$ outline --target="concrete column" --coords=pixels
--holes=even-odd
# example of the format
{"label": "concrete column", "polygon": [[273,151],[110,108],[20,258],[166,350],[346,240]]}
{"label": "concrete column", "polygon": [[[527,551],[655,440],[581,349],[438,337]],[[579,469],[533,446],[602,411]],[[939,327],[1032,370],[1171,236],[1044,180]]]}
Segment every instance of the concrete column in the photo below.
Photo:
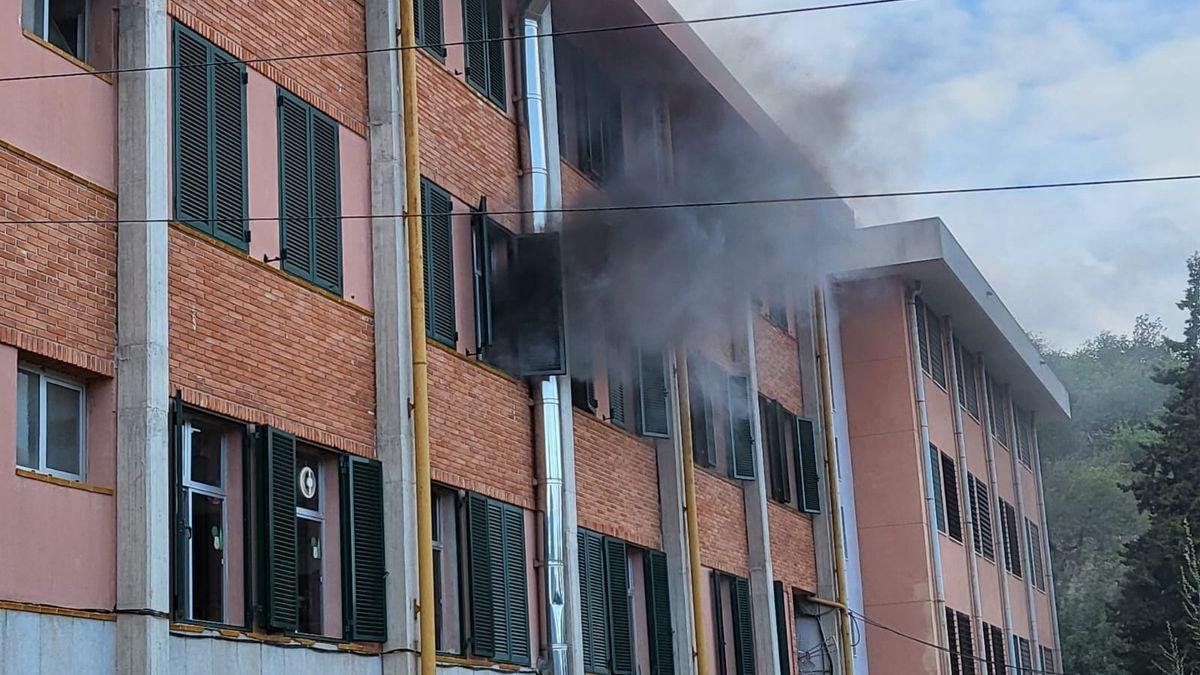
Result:
{"label": "concrete column", "polygon": [[[658,441],[655,445],[657,459],[660,508],[660,528],[663,548],[667,561],[670,608],[673,631],[673,647],[676,658],[676,673],[696,673],[696,641],[692,600],[692,584],[686,514],[686,499],[684,491],[682,434],[676,429],[669,441]],[[672,420],[679,424],[681,405],[688,405],[681,400],[676,375],[678,360],[687,357],[672,350],[669,363],[669,402]]]}
{"label": "concrete column", "polygon": [[[994,519],[1003,518],[998,508],[999,501],[998,478],[995,455],[995,440],[991,431],[992,405],[986,358],[981,354],[979,358],[981,383],[984,390],[981,398],[983,419],[982,423],[987,461],[990,504]],[[1016,660],[1012,649],[1011,638],[1013,630],[1011,601],[1008,586],[1008,574],[1004,560],[1004,541],[996,541],[996,560],[1000,594],[1003,607],[1005,651],[1008,666],[1017,672]]]}
{"label": "concrete column", "polygon": [[756,668],[760,673],[778,673],[779,665],[773,585],[774,580],[771,555],[763,448],[758,400],[758,383],[754,336],[754,311],[748,308],[745,314],[744,334],[747,341],[746,348],[751,404],[751,418],[755,475],[755,480],[742,482],[748,544],[751,604]]}
{"label": "concrete column", "polygon": [[[169,482],[168,270],[168,123],[169,77],[167,69],[122,74],[118,81],[118,218],[126,223],[118,228],[117,439],[117,590],[116,671],[123,674],[169,672],[170,569]],[[120,68],[155,68],[169,64],[167,0],[120,0],[118,30]]]}
{"label": "concrete column", "polygon": [[398,0],[366,0],[365,11],[366,48],[387,50],[367,55],[369,140],[370,150],[372,261],[375,332],[376,452],[383,468],[385,559],[387,565],[386,602],[388,609],[388,641],[384,644],[383,672],[392,675],[410,675],[418,671],[419,625],[413,608],[419,596],[416,527],[416,496],[414,450],[409,404],[412,399],[412,338],[409,319],[408,249],[405,219],[387,216],[404,212],[406,199],[400,74],[397,47]]}

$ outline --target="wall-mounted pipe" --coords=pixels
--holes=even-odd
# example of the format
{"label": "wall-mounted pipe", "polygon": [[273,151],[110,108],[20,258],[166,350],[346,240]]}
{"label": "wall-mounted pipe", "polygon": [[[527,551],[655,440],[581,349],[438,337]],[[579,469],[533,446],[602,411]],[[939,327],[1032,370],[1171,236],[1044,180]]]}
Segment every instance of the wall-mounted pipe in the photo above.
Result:
{"label": "wall-mounted pipe", "polygon": [[[935,613],[933,619],[935,635],[939,644],[947,644],[944,622],[945,609],[946,605],[939,533],[936,521],[936,490],[940,488],[935,485],[930,444],[928,414],[923,372],[920,361],[917,304],[920,288],[915,285],[907,289],[906,298],[910,348],[910,369],[914,384],[914,392],[918,413],[919,457],[924,470],[926,513],[928,520],[929,558],[933,574],[933,584]],[[941,669],[950,672],[951,663],[947,653],[941,652]]]}
{"label": "wall-mounted pipe", "polygon": [[695,473],[690,405],[689,379],[686,346],[681,343],[675,347],[675,368],[679,415],[679,430],[685,503],[685,517],[689,563],[693,627],[695,638],[695,660],[698,673],[708,674],[707,640],[703,625],[702,605],[702,593],[703,575],[700,557]]}
{"label": "wall-mounted pipe", "polygon": [[[991,430],[992,411],[991,391],[986,360],[982,354],[979,358],[981,383],[984,389],[981,399],[983,403],[983,428],[988,469],[990,506],[998,519],[1003,517],[996,508],[999,502],[999,491],[998,472],[996,468],[994,435]],[[1010,647],[1008,646],[1009,638],[1013,633],[1011,601],[1008,586],[1006,564],[1003,559],[1004,542],[999,542],[997,549],[997,572],[1003,609],[1006,649],[1008,656],[1007,665],[1017,671],[1018,665]]]}
{"label": "wall-mounted pipe", "polygon": [[1042,468],[1040,461],[1040,446],[1037,432],[1036,417],[1031,422],[1033,441],[1033,458],[1039,520],[1042,530],[1042,538],[1046,543],[1044,550],[1046,580],[1049,599],[1053,636],[1052,647],[1061,660],[1061,646],[1052,558],[1050,554],[1049,545],[1050,538],[1047,514],[1045,504]]}

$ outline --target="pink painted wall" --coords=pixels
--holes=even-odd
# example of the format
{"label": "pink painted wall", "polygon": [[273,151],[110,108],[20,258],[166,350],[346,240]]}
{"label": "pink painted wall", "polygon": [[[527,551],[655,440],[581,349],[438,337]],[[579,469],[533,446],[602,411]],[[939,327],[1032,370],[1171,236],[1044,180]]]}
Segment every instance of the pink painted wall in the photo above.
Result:
{"label": "pink painted wall", "polygon": [[226,474],[225,535],[226,563],[225,622],[239,626],[245,620],[245,571],[243,509],[244,484],[242,468],[243,429],[235,426],[230,428],[226,436]]}
{"label": "pink painted wall", "polygon": [[[372,308],[372,280],[371,221],[365,218],[343,219],[342,227],[343,247],[343,292],[344,298],[368,309]],[[370,192],[370,150],[367,140],[344,127],[340,127],[340,173],[341,206],[343,215],[364,215],[371,213]]]}
{"label": "pink painted wall", "polygon": [[[16,476],[16,399],[17,349],[0,344],[0,513],[5,514],[0,520],[0,567],[0,599],[88,609],[111,609],[115,602],[115,502],[114,497]],[[115,389],[110,379],[96,379],[88,382],[87,472],[85,482],[108,488],[114,487],[115,465]]]}
{"label": "pink painted wall", "polygon": [[322,554],[324,561],[323,634],[328,637],[342,637],[341,552],[339,481],[338,455],[334,453],[324,453],[322,464],[325,500],[323,505],[324,519]]}
{"label": "pink painted wall", "polygon": [[[116,190],[116,102],[115,87],[97,76],[88,76],[16,82],[0,84],[0,139],[109,189]],[[22,0],[0,0],[0,77],[36,74],[84,72],[81,68],[40,43],[23,36],[21,29]]]}
{"label": "pink painted wall", "polygon": [[471,206],[456,196],[453,200],[452,235],[452,248],[454,269],[456,326],[458,337],[457,351],[464,353],[476,353],[477,347],[475,336],[473,258],[471,220],[469,215]]}

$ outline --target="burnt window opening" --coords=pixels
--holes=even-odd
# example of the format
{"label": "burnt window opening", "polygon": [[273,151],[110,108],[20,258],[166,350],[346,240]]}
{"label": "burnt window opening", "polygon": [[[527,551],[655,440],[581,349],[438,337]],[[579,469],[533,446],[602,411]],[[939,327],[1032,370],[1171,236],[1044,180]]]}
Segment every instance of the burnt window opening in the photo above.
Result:
{"label": "burnt window opening", "polygon": [[603,182],[615,176],[623,165],[623,131],[621,89],[607,77],[581,50],[568,41],[556,41],[557,71],[566,75],[561,82],[558,99],[560,107],[560,145],[564,150],[567,160],[584,174],[597,182]]}

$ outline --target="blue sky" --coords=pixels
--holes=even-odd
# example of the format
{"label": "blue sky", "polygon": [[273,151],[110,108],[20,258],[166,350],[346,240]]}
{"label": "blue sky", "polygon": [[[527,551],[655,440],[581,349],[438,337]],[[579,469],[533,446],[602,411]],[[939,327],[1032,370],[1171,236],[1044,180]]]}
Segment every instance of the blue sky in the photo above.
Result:
{"label": "blue sky", "polygon": [[[854,192],[1200,173],[1200,2],[1177,0],[908,0],[896,4],[708,24],[697,30],[788,132],[822,164],[836,190]],[[1174,304],[1183,293],[1186,255],[1200,247],[1200,182],[1174,184],[860,202],[855,210],[862,225],[938,215],[945,221],[1025,328],[1067,348],[1102,330],[1127,331],[1138,313],[1162,318],[1173,332],[1183,324]],[[720,0],[672,0],[685,16],[694,17],[823,4],[813,0],[739,0],[735,6]]]}

